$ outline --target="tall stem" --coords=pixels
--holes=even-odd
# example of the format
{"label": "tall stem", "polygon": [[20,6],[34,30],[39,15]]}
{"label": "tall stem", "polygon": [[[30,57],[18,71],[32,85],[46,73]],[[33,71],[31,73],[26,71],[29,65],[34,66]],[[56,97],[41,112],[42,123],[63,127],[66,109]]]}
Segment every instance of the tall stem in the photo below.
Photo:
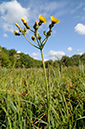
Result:
{"label": "tall stem", "polygon": [[49,99],[50,101],[49,96],[49,90],[47,80],[46,71],[44,59],[43,52],[42,48],[40,51],[41,51],[42,60],[43,64],[43,68],[45,77],[46,88],[47,100],[47,118],[49,126],[49,128],[47,129],[50,129],[50,110],[49,109],[50,103]]}

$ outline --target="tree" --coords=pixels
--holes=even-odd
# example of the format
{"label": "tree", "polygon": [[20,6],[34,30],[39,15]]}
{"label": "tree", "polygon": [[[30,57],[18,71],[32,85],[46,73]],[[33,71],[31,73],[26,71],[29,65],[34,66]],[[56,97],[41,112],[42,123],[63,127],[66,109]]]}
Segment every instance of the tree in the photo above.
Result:
{"label": "tree", "polygon": [[70,65],[69,64],[69,57],[67,56],[63,56],[61,60],[61,64],[65,65],[66,66]]}
{"label": "tree", "polygon": [[9,49],[9,56],[12,56],[16,54],[17,52],[16,53],[15,49],[11,49],[10,51]]}
{"label": "tree", "polygon": [[1,66],[6,67],[11,65],[11,63],[9,59],[8,55],[3,52],[0,52],[0,60]]}

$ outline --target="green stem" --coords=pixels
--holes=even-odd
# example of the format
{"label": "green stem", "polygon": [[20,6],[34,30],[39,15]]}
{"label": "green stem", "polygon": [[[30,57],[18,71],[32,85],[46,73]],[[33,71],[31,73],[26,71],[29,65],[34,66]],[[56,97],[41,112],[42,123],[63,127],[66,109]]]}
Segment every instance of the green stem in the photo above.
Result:
{"label": "green stem", "polygon": [[42,41],[42,45],[43,43],[46,39],[46,38]]}
{"label": "green stem", "polygon": [[[49,90],[47,80],[46,71],[45,64],[44,60],[43,51],[44,50],[40,49],[42,58],[43,66],[44,73],[45,77],[46,88],[47,100],[47,118],[49,126],[50,124],[50,112],[49,107],[50,107],[49,94]],[[50,125],[49,128],[47,129],[50,129]]]}
{"label": "green stem", "polygon": [[[46,37],[42,42],[42,43],[43,48],[46,42],[47,42],[48,38]],[[44,43],[43,44],[43,42],[44,42]]]}
{"label": "green stem", "polygon": [[24,35],[25,39],[33,46],[39,49],[40,49],[40,48],[33,44],[27,39],[26,35]]}

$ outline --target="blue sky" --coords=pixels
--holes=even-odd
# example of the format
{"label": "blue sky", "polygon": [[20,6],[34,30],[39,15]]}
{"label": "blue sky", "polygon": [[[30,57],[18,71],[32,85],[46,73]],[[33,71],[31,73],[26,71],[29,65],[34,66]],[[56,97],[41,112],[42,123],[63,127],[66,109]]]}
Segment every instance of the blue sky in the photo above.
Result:
{"label": "blue sky", "polygon": [[[75,54],[81,54],[85,52],[85,0],[0,0],[0,46],[5,47],[8,49],[14,49],[18,51],[18,52],[22,52],[28,54],[32,57],[36,59],[41,59],[40,51],[29,44],[24,37],[25,36],[17,36],[19,37],[14,36],[14,30],[17,30],[17,27],[15,26],[15,22],[19,24],[21,28],[24,28],[24,26],[22,22],[21,21],[22,16],[27,22],[30,26],[32,28],[36,20],[38,20],[39,15],[41,14],[49,21],[45,24],[41,24],[43,25],[39,28],[39,31],[42,36],[42,40],[45,38],[43,34],[43,31],[48,31],[48,27],[51,22],[50,17],[51,16],[58,17],[56,18],[60,19],[60,23],[54,25],[54,26],[52,29],[52,34],[49,38],[43,50],[45,60],[50,59],[55,60],[57,56],[59,59],[64,55],[71,56]],[[30,36],[34,35],[28,31],[27,36],[30,41],[32,41]]]}

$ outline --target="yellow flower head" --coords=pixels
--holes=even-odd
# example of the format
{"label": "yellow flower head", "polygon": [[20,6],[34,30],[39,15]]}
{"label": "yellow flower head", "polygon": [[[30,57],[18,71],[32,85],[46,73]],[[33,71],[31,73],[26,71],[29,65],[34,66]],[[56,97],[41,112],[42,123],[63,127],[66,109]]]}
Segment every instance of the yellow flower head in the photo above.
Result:
{"label": "yellow flower head", "polygon": [[22,22],[25,23],[26,23],[25,19],[23,18],[21,18]]}
{"label": "yellow flower head", "polygon": [[19,26],[16,22],[15,24],[19,29]]}
{"label": "yellow flower head", "polygon": [[45,19],[46,18],[41,15],[43,14],[39,15],[39,19],[42,23],[46,23],[48,21]]}
{"label": "yellow flower head", "polygon": [[60,20],[52,16],[51,17],[51,22],[55,24],[60,22]]}

